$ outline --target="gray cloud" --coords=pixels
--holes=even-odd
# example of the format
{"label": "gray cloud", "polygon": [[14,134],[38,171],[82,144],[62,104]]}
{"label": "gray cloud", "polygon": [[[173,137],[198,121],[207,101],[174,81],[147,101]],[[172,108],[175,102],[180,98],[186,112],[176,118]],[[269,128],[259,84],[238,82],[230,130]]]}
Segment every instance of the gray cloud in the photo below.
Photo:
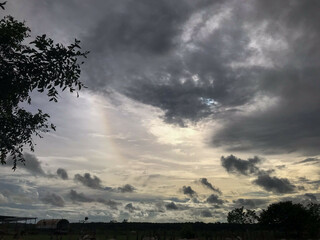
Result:
{"label": "gray cloud", "polygon": [[178,210],[179,209],[177,205],[173,202],[166,204],[165,206],[167,210]]}
{"label": "gray cloud", "polygon": [[202,217],[209,218],[213,217],[211,212],[208,210],[203,210],[202,212],[201,210],[200,216]]}
{"label": "gray cloud", "polygon": [[96,201],[110,207],[112,209],[118,209],[118,206],[122,204],[121,203],[113,201],[114,200],[107,199],[107,200],[102,198],[98,198],[97,200],[96,198]]}
{"label": "gray cloud", "polygon": [[306,193],[305,196],[309,198],[309,199],[313,201],[317,201],[317,197],[313,194],[309,193]]}
{"label": "gray cloud", "polygon": [[135,191],[135,189],[132,185],[128,184],[125,185],[121,187],[118,187],[118,191],[120,191],[122,193],[130,193]]}
{"label": "gray cloud", "polygon": [[68,179],[68,175],[66,170],[62,168],[58,168],[57,170],[57,174],[61,179],[66,180]]}
{"label": "gray cloud", "polygon": [[263,153],[284,153],[296,151],[313,155],[319,154],[320,130],[318,123],[320,119],[319,93],[320,87],[318,83],[320,54],[318,44],[320,38],[318,22],[319,18],[316,10],[320,3],[313,0],[286,2],[271,1],[267,4],[262,1],[250,1],[245,4],[235,1],[219,1],[183,0],[179,1],[161,0],[155,2],[146,0],[138,1],[127,0],[117,1],[97,1],[93,7],[81,3],[65,3],[61,1],[46,5],[32,4],[34,8],[51,16],[53,9],[59,10],[62,17],[56,20],[60,26],[67,25],[65,31],[76,28],[69,24],[63,24],[72,11],[73,20],[80,26],[84,48],[92,51],[83,73],[84,80],[92,91],[117,92],[137,101],[163,109],[165,122],[185,125],[205,119],[213,119],[222,125],[212,138],[212,146],[222,146],[228,150],[251,151]]}
{"label": "gray cloud", "polygon": [[221,199],[220,199],[218,195],[212,194],[207,198],[206,202],[207,200],[207,202],[212,204],[216,204],[220,205],[224,203],[225,202]]}
{"label": "gray cloud", "polygon": [[[35,155],[27,153],[24,153],[23,156],[25,160],[25,163],[17,162],[17,168],[25,169],[27,171],[31,174],[35,176],[48,176],[44,171],[41,166],[41,163]],[[12,165],[12,161],[13,161],[12,157],[9,157],[7,161],[7,166],[11,167]]]}
{"label": "gray cloud", "polygon": [[61,196],[54,193],[48,193],[42,198],[39,199],[44,203],[54,205],[52,206],[62,207],[66,204],[65,203],[62,197]]}
{"label": "gray cloud", "polygon": [[320,163],[320,159],[316,158],[307,158],[307,159],[294,163],[297,164],[305,164],[303,163],[312,164],[318,164]]}
{"label": "gray cloud", "polygon": [[266,174],[262,175],[259,175],[257,179],[253,181],[253,183],[260,186],[266,190],[267,191],[272,192],[278,194],[291,193],[295,191],[296,190],[296,186],[291,183],[287,178],[282,178],[272,177]]}
{"label": "gray cloud", "polygon": [[303,177],[299,177],[299,181],[303,183],[311,185],[314,189],[318,189],[320,185],[320,180],[313,181],[307,178]]}
{"label": "gray cloud", "polygon": [[125,209],[132,213],[133,212],[140,209],[137,209],[139,208],[134,207],[132,203],[128,203],[125,207]]}
{"label": "gray cloud", "polygon": [[[221,146],[229,150],[245,151],[250,150],[263,153],[284,153],[296,151],[313,155],[319,154],[320,128],[318,123],[320,119],[319,93],[320,87],[318,83],[320,55],[318,44],[320,38],[317,9],[319,3],[313,0],[309,1],[278,2],[250,1],[245,4],[235,1],[219,1],[183,0],[179,1],[161,0],[155,2],[146,0],[138,1],[127,0],[114,2],[115,1],[97,1],[93,7],[81,4],[59,2],[41,6],[49,14],[51,9],[59,9],[64,17],[55,20],[61,24],[72,13],[81,29],[85,49],[91,50],[91,54],[83,72],[84,79],[91,90],[120,93],[134,100],[163,109],[165,122],[183,125],[205,119],[214,119],[223,125],[212,138],[212,147]],[[33,2],[33,7],[41,12],[42,9]],[[72,25],[66,24],[68,30],[73,29]]]}
{"label": "gray cloud", "polygon": [[69,194],[70,198],[73,202],[92,202],[95,200],[91,198],[84,195],[86,194],[82,193],[79,193],[76,191],[72,189]]}
{"label": "gray cloud", "polygon": [[221,163],[224,168],[229,172],[231,173],[235,173],[244,175],[255,174],[259,174],[260,170],[259,169],[256,165],[260,163],[262,161],[259,157],[255,156],[254,158],[250,158],[247,160],[243,160],[234,156],[235,155],[231,155],[227,157],[222,156],[221,159]]}
{"label": "gray cloud", "polygon": [[238,199],[233,201],[234,204],[238,206],[244,206],[246,208],[254,208],[265,205],[268,201],[264,199],[246,199],[240,198]]}
{"label": "gray cloud", "polygon": [[189,186],[183,186],[181,190],[183,193],[184,194],[190,196],[188,197],[193,197],[197,195],[197,193]]}
{"label": "gray cloud", "polygon": [[[94,90],[116,91],[140,102],[160,108],[164,111],[164,121],[184,125],[206,118],[220,119],[223,126],[212,138],[212,146],[222,146],[229,150],[257,150],[268,153],[299,151],[314,154],[319,153],[320,128],[317,124],[320,120],[319,93],[320,87],[317,81],[320,71],[318,66],[320,55],[318,50],[319,34],[318,17],[314,10],[319,4],[313,1],[294,1],[294,4],[285,4],[272,1],[267,5],[259,2],[249,1],[250,7],[235,1],[204,1],[185,1],[174,2],[167,0],[152,2],[144,0],[139,2],[123,1],[111,4],[108,0],[105,4],[106,13],[97,25],[87,35],[85,42],[86,48],[92,50],[92,56],[87,65],[86,74],[90,75],[87,85]],[[247,106],[255,102],[262,102],[266,99],[275,99],[278,103],[264,109],[241,114]],[[220,17],[220,22],[214,30],[206,29],[212,19],[227,10],[232,10]],[[252,48],[251,43],[260,37],[271,39],[276,46],[269,46],[267,42],[259,42],[260,46],[256,49]],[[195,21],[188,25],[195,14],[200,15],[201,22]],[[250,30],[260,32],[259,36],[252,34]],[[240,67],[232,67],[235,63],[240,63]],[[189,26],[188,32],[182,31]]]}
{"label": "gray cloud", "polygon": [[[218,14],[223,8],[218,1],[213,2],[209,1],[190,1],[186,0],[177,2],[165,0],[155,2],[145,1],[135,2],[128,1],[109,6],[108,12],[86,40],[87,46],[95,55],[87,66],[91,76],[88,85],[92,88],[101,90],[103,87],[115,90],[135,100],[161,108],[165,113],[164,119],[168,122],[184,125],[186,121],[195,121],[205,118],[214,112],[216,108],[213,102],[224,102],[229,106],[242,104],[249,95],[241,83],[247,79],[236,77],[225,64],[229,64],[231,60],[237,60],[247,54],[246,46],[238,43],[248,43],[249,39],[244,33],[233,27],[234,21],[228,22],[228,29],[214,34],[215,45],[213,45],[210,37],[206,39],[195,39],[203,27],[203,23],[198,23],[189,39],[182,40],[183,30],[192,15],[199,12],[204,6],[209,9],[203,16],[203,21],[209,21],[211,14]],[[109,68],[97,67],[97,61],[104,63]],[[242,93],[234,91],[231,84],[235,83]],[[228,96],[238,96],[238,99],[228,99]],[[226,37],[230,42],[226,45]],[[197,47],[191,49],[192,44]]]}
{"label": "gray cloud", "polygon": [[96,176],[91,177],[90,173],[85,173],[83,176],[79,174],[77,174],[74,176],[74,180],[81,183],[85,186],[90,187],[88,188],[99,189],[103,189],[100,178],[99,178]]}
{"label": "gray cloud", "polygon": [[214,186],[209,182],[208,182],[207,178],[200,178],[199,180],[202,185],[215,192],[221,195],[222,193],[220,189]]}
{"label": "gray cloud", "polygon": [[76,191],[72,189],[71,191],[70,189],[69,195],[70,199],[74,202],[94,202],[101,203],[113,209],[117,210],[121,203],[109,199],[105,199],[101,197],[95,198],[86,196],[84,193],[79,193]]}

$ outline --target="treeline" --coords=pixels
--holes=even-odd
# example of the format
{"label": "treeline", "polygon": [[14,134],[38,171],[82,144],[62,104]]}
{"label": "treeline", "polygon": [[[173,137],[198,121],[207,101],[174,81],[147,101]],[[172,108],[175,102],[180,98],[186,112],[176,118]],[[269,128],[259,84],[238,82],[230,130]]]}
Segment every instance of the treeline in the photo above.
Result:
{"label": "treeline", "polygon": [[302,236],[307,235],[311,237],[319,236],[320,222],[320,204],[312,203],[305,205],[298,203],[292,203],[290,200],[285,202],[273,203],[266,208],[268,209],[263,209],[259,215],[253,210],[241,208],[236,208],[229,212],[227,217],[228,223],[241,225],[242,224],[258,224],[261,228],[280,231],[284,232],[289,233],[295,236]]}

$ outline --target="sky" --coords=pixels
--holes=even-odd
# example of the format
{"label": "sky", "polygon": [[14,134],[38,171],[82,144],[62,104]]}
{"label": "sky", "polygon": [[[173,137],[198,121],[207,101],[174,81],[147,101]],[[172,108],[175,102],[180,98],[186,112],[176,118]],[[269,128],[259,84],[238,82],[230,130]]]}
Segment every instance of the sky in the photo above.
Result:
{"label": "sky", "polygon": [[50,114],[50,121],[57,125],[57,130],[43,135],[42,139],[34,138],[36,145],[34,153],[25,149],[26,164],[12,172],[10,162],[0,168],[0,210],[2,215],[25,216],[44,218],[64,218],[76,222],[89,216],[89,221],[107,221],[186,222],[225,222],[228,211],[241,206],[259,212],[273,202],[289,200],[306,204],[320,200],[320,47],[320,1],[315,1],[214,0],[96,0],[92,1],[76,0],[63,1],[9,0],[1,17],[10,14],[31,28],[30,42],[35,36],[45,34],[57,43],[70,44],[76,38],[81,40],[82,49],[91,51],[82,67],[81,80],[86,86],[78,98],[73,94],[61,92],[58,103],[48,102],[48,97],[32,92],[32,105],[26,107],[32,110],[41,109]]}

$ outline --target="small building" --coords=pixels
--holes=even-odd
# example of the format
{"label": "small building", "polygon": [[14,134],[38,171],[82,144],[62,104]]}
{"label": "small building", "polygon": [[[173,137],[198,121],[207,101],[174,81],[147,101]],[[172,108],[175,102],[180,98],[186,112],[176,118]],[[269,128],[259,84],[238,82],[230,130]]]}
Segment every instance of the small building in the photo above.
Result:
{"label": "small building", "polygon": [[65,219],[43,219],[39,221],[38,221],[36,225],[37,230],[38,229],[47,230],[51,230],[55,232],[64,233],[68,232],[69,228],[69,221]]}

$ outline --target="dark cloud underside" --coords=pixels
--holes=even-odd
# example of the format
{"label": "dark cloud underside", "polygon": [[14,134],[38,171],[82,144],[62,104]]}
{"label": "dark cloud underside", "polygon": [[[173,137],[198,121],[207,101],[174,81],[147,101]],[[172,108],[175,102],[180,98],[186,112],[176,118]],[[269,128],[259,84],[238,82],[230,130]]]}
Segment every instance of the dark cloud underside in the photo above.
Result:
{"label": "dark cloud underside", "polygon": [[62,168],[58,168],[57,170],[57,174],[61,179],[66,180],[68,179],[68,175],[66,170]]}
{"label": "dark cloud underside", "polygon": [[167,210],[178,210],[178,206],[173,202],[166,204],[165,206]]}
{"label": "dark cloud underside", "polygon": [[234,156],[235,155],[231,155],[227,157],[222,156],[221,159],[221,165],[225,168],[227,172],[239,174],[243,175],[258,174],[260,171],[258,167],[256,165],[260,163],[262,161],[259,157],[255,156],[254,158],[250,158],[247,160],[243,160]]}
{"label": "dark cloud underside", "polygon": [[[245,4],[235,1],[171,1],[167,0],[153,1],[133,1],[106,2],[105,14],[93,28],[88,32],[84,42],[87,49],[91,50],[92,54],[84,72],[88,77],[87,85],[93,90],[116,91],[140,102],[160,108],[164,111],[164,121],[184,126],[208,117],[221,121],[221,128],[212,139],[212,146],[222,146],[230,150],[257,150],[269,153],[298,151],[311,154],[319,154],[320,132],[320,93],[320,85],[318,85],[320,52],[318,47],[319,37],[319,15],[315,9],[319,9],[319,1],[268,1],[268,5],[261,1],[250,1]],[[247,107],[259,103],[268,107],[247,112]],[[254,41],[258,42],[258,46],[252,47]]]}
{"label": "dark cloud underside", "polygon": [[135,191],[135,189],[132,185],[128,184],[125,185],[121,187],[118,187],[118,191],[120,191],[122,193],[131,193]]}
{"label": "dark cloud underside", "polygon": [[[20,162],[17,163],[17,167],[23,169],[24,169],[34,176],[48,176],[44,171],[39,160],[35,155],[27,153],[24,153],[23,157],[24,157],[25,162],[22,163]],[[12,167],[13,160],[10,156],[7,161],[7,165],[6,166]]]}
{"label": "dark cloud underside", "polygon": [[220,199],[218,195],[213,194],[209,196],[206,201],[209,203],[213,204],[217,204],[220,205],[224,203],[225,202],[221,199]]}
{"label": "dark cloud underside", "polygon": [[183,194],[190,196],[188,197],[193,197],[197,195],[197,193],[189,186],[183,186],[182,189]]}
{"label": "dark cloud underside", "polygon": [[272,177],[268,175],[259,175],[257,179],[253,181],[253,183],[260,186],[266,190],[277,194],[293,193],[296,189],[296,186],[291,183],[287,178],[284,178]]}
{"label": "dark cloud underside", "polygon": [[54,206],[61,207],[63,207],[65,204],[64,200],[60,195],[53,193],[47,193],[44,197],[40,199],[43,203],[50,204]]}
{"label": "dark cloud underside", "polygon": [[88,197],[83,193],[79,193],[76,191],[72,189],[69,194],[70,198],[73,202],[93,202],[94,200],[92,198]]}
{"label": "dark cloud underside", "polygon": [[90,173],[85,173],[83,176],[79,174],[77,174],[74,176],[74,180],[77,182],[79,182],[85,186],[90,187],[88,188],[99,189],[103,189],[102,185],[101,184],[101,180],[96,176],[91,177]]}

